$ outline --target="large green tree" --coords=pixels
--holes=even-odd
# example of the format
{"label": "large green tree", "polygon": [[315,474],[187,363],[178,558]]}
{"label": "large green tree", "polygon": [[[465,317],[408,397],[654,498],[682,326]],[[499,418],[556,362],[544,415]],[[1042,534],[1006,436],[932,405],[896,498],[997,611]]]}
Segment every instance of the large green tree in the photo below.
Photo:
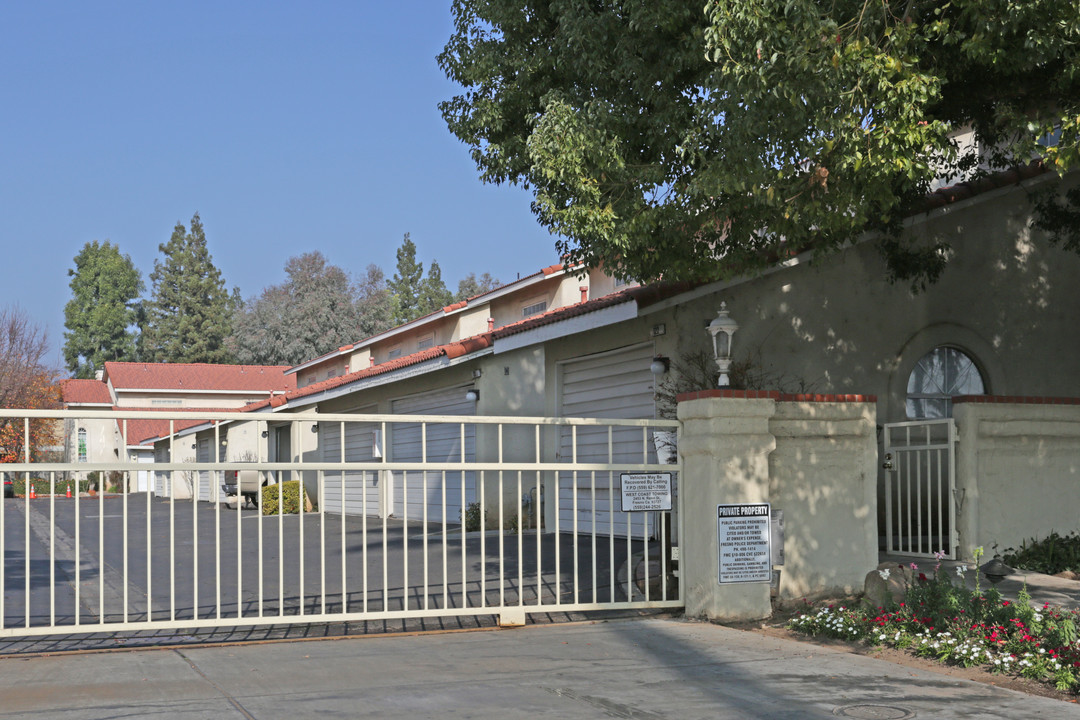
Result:
{"label": "large green tree", "polygon": [[[243,363],[296,365],[371,334],[370,328],[386,329],[386,311],[375,302],[371,265],[363,287],[356,286],[344,269],[328,263],[322,252],[314,251],[289,259],[285,266],[287,278],[284,283],[264,289],[260,296],[248,302],[236,315],[233,335],[230,341],[238,360]],[[383,317],[364,318],[365,313],[375,313]],[[375,268],[380,282],[382,272]]]}
{"label": "large green tree", "polygon": [[155,260],[154,270],[151,274],[152,295],[145,307],[145,319],[141,339],[143,359],[154,362],[195,362],[224,363],[233,361],[233,355],[224,340],[231,334],[231,322],[236,300],[227,293],[220,271],[213,263],[200,218],[197,212],[191,219],[189,230],[182,222],[177,223],[168,242],[158,245],[163,258]]}
{"label": "large green tree", "polygon": [[402,324],[419,316],[420,298],[420,290],[423,277],[423,264],[416,259],[416,246],[412,241],[409,233],[405,233],[401,244],[396,252],[396,272],[387,284],[392,300],[391,320],[395,324]]}
{"label": "large green tree", "polygon": [[143,288],[141,276],[129,257],[108,241],[101,243],[95,240],[86,244],[74,259],[75,268],[68,270],[72,297],[65,307],[65,344],[63,350],[66,366],[79,378],[93,378],[106,361],[132,361],[137,359],[137,344],[138,298]]}
{"label": "large green tree", "polygon": [[[1059,174],[1078,165],[1080,153],[1080,3],[1045,0],[886,0],[876,3],[853,0],[618,1],[453,0],[455,30],[438,62],[465,90],[439,106],[452,132],[469,146],[483,181],[520,184],[535,191],[533,208],[540,222],[561,236],[556,247],[570,259],[643,280],[718,278],[761,269],[796,249],[832,250],[868,231],[876,231],[892,277],[920,282],[934,279],[948,257],[941,246],[901,236],[900,220],[939,176],[956,181],[1037,157]],[[983,154],[967,151],[954,132],[970,127]]]}

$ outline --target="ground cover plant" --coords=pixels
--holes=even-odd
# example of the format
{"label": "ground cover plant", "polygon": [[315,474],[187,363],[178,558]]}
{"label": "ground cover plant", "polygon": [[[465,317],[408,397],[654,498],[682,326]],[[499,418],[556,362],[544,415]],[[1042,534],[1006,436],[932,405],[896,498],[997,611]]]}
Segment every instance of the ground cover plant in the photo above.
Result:
{"label": "ground cover plant", "polygon": [[1052,530],[1047,537],[1041,539],[1033,538],[1022,542],[1019,548],[1008,548],[1003,551],[1003,561],[1014,568],[1053,575],[1067,571],[1080,572],[1080,534],[1073,532],[1062,536]]}
{"label": "ground cover plant", "polygon": [[[789,628],[800,633],[901,649],[921,657],[964,667],[982,667],[992,672],[1028,678],[1053,685],[1060,691],[1080,694],[1080,645],[1077,641],[1080,624],[1080,609],[1065,610],[1049,606],[1033,607],[1025,586],[1014,603],[1004,597],[994,588],[980,588],[977,567],[980,550],[974,567],[958,566],[954,577],[942,570],[940,562],[927,575],[914,563],[896,569],[912,571],[903,602],[888,601],[885,607],[840,607],[833,605],[809,610],[787,623]],[[963,584],[967,572],[976,572],[974,590]],[[887,581],[891,570],[883,569],[878,571]]]}

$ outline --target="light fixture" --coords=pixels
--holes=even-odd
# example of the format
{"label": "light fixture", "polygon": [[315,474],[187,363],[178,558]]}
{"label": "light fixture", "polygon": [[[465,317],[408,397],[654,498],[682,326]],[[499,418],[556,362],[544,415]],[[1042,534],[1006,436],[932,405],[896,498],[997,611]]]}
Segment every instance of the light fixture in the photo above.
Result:
{"label": "light fixture", "polygon": [[268,431],[264,429],[264,430],[261,431],[261,437],[263,438],[267,438],[269,434]]}
{"label": "light fixture", "polygon": [[317,423],[313,423],[311,427],[311,432],[314,433],[318,433],[319,429],[319,424]]}
{"label": "light fixture", "polygon": [[228,445],[228,441],[227,439],[223,439],[220,441],[220,445],[223,447],[227,446]]}
{"label": "light fixture", "polygon": [[658,376],[668,372],[670,365],[670,359],[661,355],[656,355],[653,359],[650,365],[650,372],[653,374]]}
{"label": "light fixture", "polygon": [[995,555],[993,559],[981,566],[980,568],[987,579],[994,585],[998,583],[1007,576],[1013,573],[1013,569],[1003,562],[1000,555]]}
{"label": "light fixture", "polygon": [[478,389],[474,388],[469,388],[465,395],[465,399],[469,402],[474,402],[478,401],[479,395]]}
{"label": "light fixture", "polygon": [[196,449],[196,444],[194,443],[191,444],[191,449]]}
{"label": "light fixture", "polygon": [[722,302],[718,315],[709,324],[707,329],[712,339],[714,355],[719,372],[718,384],[721,388],[730,386],[730,380],[728,374],[731,365],[732,349],[732,338],[739,325],[729,316],[726,306],[726,302]]}

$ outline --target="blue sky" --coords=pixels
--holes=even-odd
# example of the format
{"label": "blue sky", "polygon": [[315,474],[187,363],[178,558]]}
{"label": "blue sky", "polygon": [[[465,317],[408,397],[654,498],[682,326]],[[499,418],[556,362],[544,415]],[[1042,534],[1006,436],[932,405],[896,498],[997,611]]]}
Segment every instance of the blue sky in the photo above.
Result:
{"label": "blue sky", "polygon": [[18,304],[49,332],[58,366],[63,338],[63,307],[70,298],[68,270],[85,242],[110,240],[133,259],[147,286],[159,244],[167,241],[176,222],[200,212],[212,254],[230,289],[236,285],[246,299],[284,279],[284,263],[291,256],[316,249],[356,276],[371,262],[393,275],[396,248],[409,231],[425,267],[436,258],[451,290],[467,272],[489,272],[505,282],[557,261],[553,237],[535,222],[525,190],[482,185],[466,148],[448,132],[436,105],[457,91],[434,61],[451,32],[449,0],[305,2],[98,2],[0,3],[0,132],[0,305]]}

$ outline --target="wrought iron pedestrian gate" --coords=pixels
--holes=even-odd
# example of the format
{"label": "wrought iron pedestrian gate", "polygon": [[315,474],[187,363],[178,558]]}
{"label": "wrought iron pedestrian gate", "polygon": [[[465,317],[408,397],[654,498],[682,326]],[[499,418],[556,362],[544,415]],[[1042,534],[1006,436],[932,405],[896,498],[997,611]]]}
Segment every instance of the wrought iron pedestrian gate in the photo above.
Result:
{"label": "wrought iron pedestrian gate", "polygon": [[884,510],[886,551],[893,554],[929,557],[942,552],[946,558],[953,558],[957,544],[955,513],[955,447],[957,439],[954,420],[950,419],[925,420],[888,424],[884,426],[882,467],[884,471],[883,497],[878,499]]}
{"label": "wrought iron pedestrian gate", "polygon": [[[0,498],[0,637],[169,629],[214,628],[463,616],[495,616],[504,624],[523,624],[529,613],[682,607],[681,589],[672,559],[678,512],[622,512],[614,505],[623,473],[677,474],[680,466],[656,461],[651,432],[678,430],[674,421],[349,414],[272,415],[218,413],[0,411],[0,419],[24,429],[19,462],[0,464],[24,497]],[[110,423],[127,449],[129,424],[145,419],[165,423],[150,464],[128,459],[107,463],[56,458],[32,446],[45,423],[67,436],[87,422]],[[227,501],[222,489],[237,472],[254,470],[269,489],[259,492],[257,505]],[[585,463],[559,453],[569,427],[574,438],[584,425],[594,446]],[[567,474],[571,474],[579,522],[560,525],[558,510]],[[394,459],[394,434],[407,434],[420,456]],[[151,492],[131,492],[138,471],[154,473]],[[340,438],[357,438],[378,445],[356,456]],[[608,454],[595,454],[597,434],[607,436]],[[356,477],[380,490],[356,492]],[[300,512],[274,512],[293,500]],[[288,445],[292,461],[282,461],[283,445]],[[620,522],[597,521],[618,514]],[[338,440],[319,448],[327,436]]]}

